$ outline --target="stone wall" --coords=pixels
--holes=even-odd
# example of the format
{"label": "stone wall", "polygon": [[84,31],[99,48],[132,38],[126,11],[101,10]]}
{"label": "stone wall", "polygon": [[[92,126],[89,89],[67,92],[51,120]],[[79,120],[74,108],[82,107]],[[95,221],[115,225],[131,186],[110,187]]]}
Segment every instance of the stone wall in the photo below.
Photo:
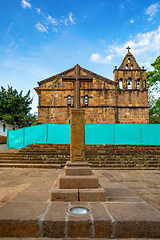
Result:
{"label": "stone wall", "polygon": [[[85,110],[85,122],[88,123],[149,123],[148,93],[146,86],[146,70],[140,69],[133,56],[128,53],[119,69],[115,68],[114,73],[114,81],[108,79],[82,68],[80,71],[80,75],[93,76],[93,82],[81,83],[81,108]],[[70,109],[74,107],[74,82],[62,82],[62,78],[64,74],[68,74],[68,76],[74,75],[74,68],[73,68],[58,75],[58,80],[56,75],[48,79],[39,82],[39,87],[35,89],[39,96],[38,115],[38,120],[39,124],[46,123],[60,123],[58,124],[70,123]],[[132,89],[127,89],[127,80],[129,77],[132,81]],[[123,82],[123,89],[117,89],[120,78]],[[71,96],[71,101],[68,106],[68,96]],[[140,83],[139,89],[137,86],[137,79]],[[85,95],[88,99],[88,105],[85,101]],[[127,63],[128,69],[124,69]],[[128,63],[128,58],[130,58],[130,63]],[[136,69],[131,70],[131,66]]]}
{"label": "stone wall", "polygon": [[[81,90],[81,108],[85,110],[85,119],[86,123],[149,123],[148,104],[148,95],[147,91],[138,91],[127,90],[117,94],[115,90],[107,89],[109,90],[97,89],[97,91],[87,89],[89,90]],[[38,117],[39,123],[57,123],[62,124],[70,122],[70,109],[73,108],[73,97],[71,89],[67,91],[64,91],[64,95],[59,91],[42,91],[41,98],[42,99],[41,104],[44,104],[38,108]],[[67,98],[68,94],[72,96],[71,101],[71,106],[67,106]],[[89,95],[88,106],[85,106],[84,101],[84,96]],[[54,99],[50,102],[54,94]],[[47,95],[44,94],[47,92]]]}

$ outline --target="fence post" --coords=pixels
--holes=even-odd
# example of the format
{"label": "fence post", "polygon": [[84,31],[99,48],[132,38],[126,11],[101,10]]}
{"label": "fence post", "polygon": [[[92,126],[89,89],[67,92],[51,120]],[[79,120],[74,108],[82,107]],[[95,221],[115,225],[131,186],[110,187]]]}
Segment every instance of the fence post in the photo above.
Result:
{"label": "fence post", "polygon": [[113,125],[113,145],[115,141],[115,122]]}
{"label": "fence post", "polygon": [[25,126],[23,129],[23,148],[25,145]]}
{"label": "fence post", "polygon": [[7,148],[9,148],[9,129],[7,129]]}
{"label": "fence post", "polygon": [[141,124],[139,124],[139,143],[141,146]]}
{"label": "fence post", "polygon": [[46,129],[46,143],[47,145],[48,137],[48,124],[47,122]]}

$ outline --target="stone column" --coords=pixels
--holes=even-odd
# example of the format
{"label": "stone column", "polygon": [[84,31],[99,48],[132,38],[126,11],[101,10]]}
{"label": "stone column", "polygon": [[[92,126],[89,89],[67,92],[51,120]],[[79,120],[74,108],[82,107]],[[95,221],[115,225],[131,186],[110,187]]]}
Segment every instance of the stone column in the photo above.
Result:
{"label": "stone column", "polygon": [[70,131],[70,156],[71,162],[80,161],[85,161],[85,110],[79,109],[74,109],[72,110],[71,111]]}

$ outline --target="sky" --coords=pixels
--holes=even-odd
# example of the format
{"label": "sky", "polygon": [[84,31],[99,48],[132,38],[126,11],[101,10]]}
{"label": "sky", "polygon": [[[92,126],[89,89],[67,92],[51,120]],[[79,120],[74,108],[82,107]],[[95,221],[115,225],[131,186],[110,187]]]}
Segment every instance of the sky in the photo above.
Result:
{"label": "sky", "polygon": [[149,0],[65,0],[0,0],[0,86],[6,87],[11,86],[19,91],[23,90],[24,96],[30,89],[31,93],[30,96],[33,97],[32,113],[37,112],[38,99],[34,87],[38,86],[37,82],[52,76],[73,67],[74,65],[78,64],[82,67],[113,80],[113,71],[115,66],[119,67],[127,52],[126,46],[131,46],[131,51],[140,67],[144,66],[148,70],[152,70],[151,65],[160,54],[160,2]]}

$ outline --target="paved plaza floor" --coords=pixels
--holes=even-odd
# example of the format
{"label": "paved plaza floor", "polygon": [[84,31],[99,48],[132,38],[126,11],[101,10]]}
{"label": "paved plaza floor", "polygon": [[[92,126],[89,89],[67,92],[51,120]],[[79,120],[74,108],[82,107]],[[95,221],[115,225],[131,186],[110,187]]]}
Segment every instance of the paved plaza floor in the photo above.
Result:
{"label": "paved plaza floor", "polygon": [[[27,192],[28,196],[33,194],[32,201],[38,201],[38,196],[39,194],[43,195],[44,200],[47,200],[49,197],[49,192],[51,189],[54,182],[59,174],[59,172],[64,170],[51,169],[47,169],[23,168],[0,168],[0,208],[6,203],[11,200],[20,193]],[[132,191],[135,194],[153,206],[160,210],[160,170],[92,170],[98,177],[104,188],[106,183],[118,183]]]}
{"label": "paved plaza floor", "polygon": [[[20,168],[0,168],[0,216],[2,220],[4,215],[6,220],[12,218],[16,215],[16,219],[20,219],[23,215],[25,213],[26,220],[31,219],[26,215],[31,216],[35,219],[38,213],[39,217],[41,213],[45,212],[48,205],[49,194],[54,182],[57,178],[60,172],[65,170],[50,169]],[[143,214],[140,208],[145,205],[149,214],[150,212],[149,219],[152,212],[157,213],[153,208],[145,204],[145,201],[160,211],[160,171],[156,170],[93,170],[94,174],[96,174],[99,179],[100,183],[108,192],[107,205],[110,211],[114,214],[114,207],[120,207],[120,217],[123,216],[123,212],[125,212],[127,208],[133,207],[133,219],[136,206],[139,206],[140,215]],[[96,213],[97,207],[102,213],[102,206],[98,203],[90,203],[90,205],[93,209],[95,214],[95,219],[98,219],[99,213]],[[66,204],[61,205],[59,202],[55,208],[60,210],[59,217],[61,217],[61,210],[59,207],[63,208],[62,215],[66,208]],[[12,238],[6,237],[1,239],[6,240],[19,239],[17,238]],[[55,213],[54,205],[50,207],[51,212]],[[141,238],[124,238],[127,239],[141,240]],[[51,217],[49,213],[46,217],[49,221]],[[47,240],[50,238],[38,238],[41,239]],[[145,240],[150,240],[153,238],[145,238]],[[151,221],[155,216],[151,216]],[[35,238],[27,238],[31,240]],[[102,238],[107,240],[109,238]],[[134,207],[132,203],[135,203]],[[22,237],[21,239],[27,239]],[[64,238],[58,238],[59,240]],[[26,208],[26,203],[28,207]]]}

